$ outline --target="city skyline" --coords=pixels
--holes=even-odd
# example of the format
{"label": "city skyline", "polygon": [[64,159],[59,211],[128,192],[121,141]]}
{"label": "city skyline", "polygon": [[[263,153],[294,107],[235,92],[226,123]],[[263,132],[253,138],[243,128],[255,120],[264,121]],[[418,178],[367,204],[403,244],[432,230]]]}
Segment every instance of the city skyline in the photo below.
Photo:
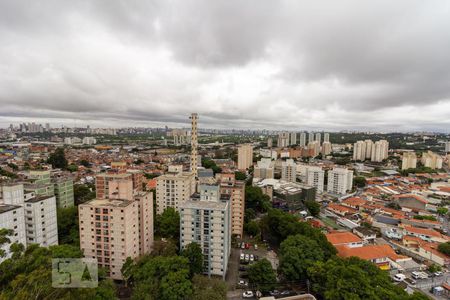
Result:
{"label": "city skyline", "polygon": [[49,1],[32,5],[18,1],[3,1],[0,5],[0,106],[0,128],[10,124],[33,121],[70,126],[116,127],[119,122],[123,126],[162,126],[179,127],[187,124],[186,117],[193,110],[203,116],[201,126],[205,128],[226,128],[291,130],[433,131],[450,132],[450,91],[448,84],[450,77],[449,38],[450,8],[447,2],[390,2],[362,3],[350,0],[345,3],[273,1],[246,2],[222,1],[167,2],[163,1],[120,3],[105,5],[86,1],[67,3]]}

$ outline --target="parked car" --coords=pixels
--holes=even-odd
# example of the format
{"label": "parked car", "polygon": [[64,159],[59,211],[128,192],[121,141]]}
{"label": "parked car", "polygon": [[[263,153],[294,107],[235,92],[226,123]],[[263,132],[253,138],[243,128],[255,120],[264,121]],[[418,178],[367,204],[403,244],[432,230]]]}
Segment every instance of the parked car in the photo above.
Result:
{"label": "parked car", "polygon": [[397,274],[393,277],[394,281],[400,282],[406,279],[406,276],[404,274],[398,273],[400,274]]}
{"label": "parked car", "polygon": [[287,290],[283,291],[279,294],[282,296],[286,296],[295,295],[295,292],[290,290]]}
{"label": "parked car", "polygon": [[247,291],[243,292],[242,296],[244,297],[242,298],[253,298],[254,295],[252,291]]}
{"label": "parked car", "polygon": [[243,241],[241,244],[241,249],[245,249],[245,244]]}
{"label": "parked car", "polygon": [[256,250],[258,250],[258,245],[256,243],[254,246],[255,251]]}
{"label": "parked car", "polygon": [[239,280],[239,283],[237,283],[241,286],[248,286],[248,282],[247,282],[244,280]]}
{"label": "parked car", "polygon": [[240,258],[241,262],[243,260],[245,260],[245,254],[243,253],[240,254]]}
{"label": "parked car", "polygon": [[257,261],[259,260],[259,257],[256,255],[254,255],[254,260]]}
{"label": "parked car", "polygon": [[280,292],[277,290],[272,290],[274,291],[270,291],[269,294],[272,296],[276,296],[280,295]]}
{"label": "parked car", "polygon": [[250,262],[254,262],[254,255],[252,254],[250,254]]}
{"label": "parked car", "polygon": [[251,245],[252,244],[246,243],[245,244],[245,249],[250,249]]}
{"label": "parked car", "polygon": [[437,277],[440,276],[444,275],[443,274],[442,272],[438,271],[439,272],[435,272],[433,275]]}
{"label": "parked car", "polygon": [[250,261],[250,257],[249,254],[245,254],[245,262],[249,262]]}

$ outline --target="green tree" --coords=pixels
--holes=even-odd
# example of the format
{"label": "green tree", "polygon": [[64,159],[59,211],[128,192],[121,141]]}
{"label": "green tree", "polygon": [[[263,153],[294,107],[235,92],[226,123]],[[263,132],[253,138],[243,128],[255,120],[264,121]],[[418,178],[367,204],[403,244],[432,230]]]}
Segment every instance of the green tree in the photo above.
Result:
{"label": "green tree", "polygon": [[433,264],[429,266],[428,269],[429,272],[434,273],[440,271],[441,271],[442,268],[439,265]]}
{"label": "green tree", "polygon": [[86,202],[95,198],[96,194],[94,190],[96,188],[92,185],[84,184],[75,184],[74,187],[74,196],[75,204],[78,205]]}
{"label": "green tree", "polygon": [[68,165],[66,169],[72,173],[73,172],[79,171],[78,170],[78,166],[73,164],[69,164],[71,165]]}
{"label": "green tree", "polygon": [[307,278],[307,269],[313,265],[316,261],[324,261],[325,257],[324,253],[316,241],[301,235],[295,235],[293,236],[289,236],[286,240],[281,243],[280,250],[280,259],[279,270],[283,277],[290,281],[299,281]]}
{"label": "green tree", "polygon": [[202,250],[198,243],[193,242],[189,244],[181,251],[181,255],[185,257],[189,260],[190,268],[190,273],[191,277],[196,274],[201,274],[203,271],[203,255]]}
{"label": "green tree", "polygon": [[122,266],[121,271],[123,277],[125,282],[125,286],[128,287],[129,282],[132,276],[135,266],[134,260],[130,257],[127,257],[127,258]]}
{"label": "green tree", "polygon": [[155,225],[155,229],[157,234],[161,237],[168,238],[172,238],[178,241],[179,237],[180,215],[174,208],[168,206],[161,215],[156,215]]}
{"label": "green tree", "polygon": [[78,207],[74,206],[73,207],[63,208],[57,208],[58,238],[60,244],[66,244],[79,245],[79,230],[78,211]]}
{"label": "green tree", "polygon": [[315,217],[319,215],[321,206],[320,205],[320,204],[313,200],[307,200],[306,202],[305,200],[305,205],[308,210],[312,216],[316,216]]}
{"label": "green tree", "polygon": [[174,241],[169,239],[170,240],[157,240],[154,242],[153,249],[151,255],[154,256],[167,256],[165,257],[172,256],[176,256],[178,250],[177,246]]}
{"label": "green tree", "polygon": [[272,267],[271,263],[267,259],[263,258],[249,267],[248,272],[249,283],[262,293],[266,293],[271,290],[276,286],[277,282],[276,274]]}
{"label": "green tree", "polygon": [[260,228],[258,222],[254,220],[251,221],[247,223],[244,223],[244,228],[245,232],[246,232],[250,235],[254,237],[259,235],[260,231]]}
{"label": "green tree", "polygon": [[263,194],[261,188],[253,186],[246,186],[245,189],[245,196],[246,208],[248,209],[250,208],[260,212],[265,212],[271,207],[270,198],[268,195]]}
{"label": "green tree", "polygon": [[1,249],[3,245],[7,244],[11,242],[9,236],[11,236],[14,232],[12,229],[0,228],[0,258],[5,257],[6,255],[6,251],[2,249]]}
{"label": "green tree", "polygon": [[447,243],[442,243],[438,245],[438,250],[442,253],[450,256],[450,242],[445,242]]}
{"label": "green tree", "polygon": [[54,168],[66,169],[68,165],[68,162],[66,158],[65,157],[64,149],[62,148],[58,148],[54,151],[56,152],[51,153],[47,161]]}
{"label": "green tree", "polygon": [[81,159],[83,160],[80,160],[79,164],[87,168],[91,166],[91,164],[85,159]]}
{"label": "green tree", "polygon": [[193,286],[193,293],[191,299],[194,300],[225,300],[227,293],[227,287],[224,281],[216,278],[209,278],[205,276],[199,275],[195,275],[192,280]]}
{"label": "green tree", "polygon": [[362,188],[366,186],[367,182],[366,183],[366,178],[362,176],[356,176],[355,178],[354,176],[353,183],[355,187],[357,187]]}
{"label": "green tree", "polygon": [[247,177],[245,173],[244,172],[236,171],[235,174],[235,178],[236,180],[240,180],[241,181],[246,180]]}

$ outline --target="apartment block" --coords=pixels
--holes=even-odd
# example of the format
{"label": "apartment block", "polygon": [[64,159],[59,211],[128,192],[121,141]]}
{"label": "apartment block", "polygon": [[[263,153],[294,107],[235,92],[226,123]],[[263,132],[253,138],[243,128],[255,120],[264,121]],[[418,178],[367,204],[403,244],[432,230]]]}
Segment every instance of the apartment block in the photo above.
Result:
{"label": "apartment block", "polygon": [[299,145],[302,147],[305,147],[306,145],[306,132],[301,132],[300,135]]}
{"label": "apartment block", "polygon": [[297,143],[297,133],[295,132],[291,132],[290,135],[290,141],[289,145],[296,145]]}
{"label": "apartment block", "polygon": [[101,173],[96,176],[96,198],[99,199],[104,199],[108,198],[109,192],[109,182],[115,180],[120,180],[131,179],[132,175],[131,174],[122,172],[123,173]]}
{"label": "apartment block", "polygon": [[165,174],[156,178],[157,183],[156,190],[156,205],[157,213],[162,214],[166,208],[171,207],[178,209],[180,204],[190,199],[190,196],[195,192],[196,184],[194,174],[191,172],[182,172],[182,166],[170,166],[168,172]]}
{"label": "apartment block", "polygon": [[185,202],[180,205],[180,246],[182,250],[189,244],[193,242],[197,243],[201,247],[204,258],[204,274],[218,276],[225,278],[227,271],[231,247],[231,223],[230,200],[229,195],[220,195],[219,186],[210,186],[200,185],[199,188],[200,193],[193,195],[192,199]]}
{"label": "apartment block", "polygon": [[229,174],[217,174],[221,194],[230,195],[231,209],[231,234],[235,234],[239,237],[243,237],[244,214],[245,208],[245,182],[236,180],[234,172]]}
{"label": "apartment block", "polygon": [[352,189],[353,181],[353,171],[343,168],[336,168],[328,171],[328,177],[327,192],[331,193],[336,194],[344,195],[345,194]]}
{"label": "apartment block", "polygon": [[297,166],[293,159],[286,159],[288,160],[282,162],[281,169],[281,179],[285,181],[292,182],[296,182],[296,170]]}
{"label": "apartment block", "polygon": [[415,153],[416,152],[404,152],[402,158],[402,170],[410,169],[412,168],[416,168],[417,166],[417,157]]}
{"label": "apartment block", "polygon": [[288,147],[290,144],[290,136],[289,132],[282,132],[278,134],[277,147]]}
{"label": "apartment block", "polygon": [[244,171],[248,169],[253,163],[253,146],[250,144],[243,144],[245,145],[240,145],[238,148],[238,169],[242,171]]}
{"label": "apartment block", "polygon": [[380,140],[375,142],[372,146],[371,161],[374,162],[382,162],[383,160],[388,158],[389,143],[385,140]]}
{"label": "apartment block", "polygon": [[24,219],[24,210],[22,206],[18,205],[0,204],[0,228],[10,229],[13,230],[13,234],[7,238],[9,238],[11,243],[4,244],[1,249],[5,250],[6,254],[4,257],[0,257],[0,263],[12,256],[9,250],[11,244],[16,243],[20,243],[26,246],[25,224]]}
{"label": "apartment block", "polygon": [[305,175],[306,180],[306,184],[309,186],[315,187],[317,192],[322,193],[324,190],[324,177],[325,173],[323,169],[321,167],[317,166],[307,166],[306,169],[306,177]]}
{"label": "apartment block", "polygon": [[54,245],[58,245],[57,211],[56,204],[56,196],[37,196],[33,198],[25,200],[24,205],[24,211],[26,236],[27,244],[38,244],[45,247]]}
{"label": "apartment block", "polygon": [[52,182],[54,186],[54,195],[55,193],[57,207],[65,208],[74,206],[74,198],[73,179],[68,177],[60,177],[52,179]]}
{"label": "apartment block", "polygon": [[322,144],[322,150],[321,152],[324,156],[327,155],[331,154],[332,150],[332,144],[328,141],[324,141]]}
{"label": "apartment block", "polygon": [[253,177],[256,178],[266,179],[270,178],[274,178],[274,171],[275,165],[271,158],[263,158],[259,161],[258,161],[254,169],[254,173]]}
{"label": "apartment block", "polygon": [[9,184],[5,184],[1,186],[0,187],[0,192],[1,197],[0,200],[0,204],[17,205],[22,206],[24,202],[24,188],[23,184],[19,183],[13,183]]}
{"label": "apartment block", "polygon": [[423,153],[421,159],[421,163],[426,167],[428,167],[432,169],[440,169],[442,168],[443,160],[441,156],[431,151],[430,151]]}
{"label": "apartment block", "polygon": [[366,143],[363,141],[357,141],[353,146],[353,160],[364,161],[366,158]]}

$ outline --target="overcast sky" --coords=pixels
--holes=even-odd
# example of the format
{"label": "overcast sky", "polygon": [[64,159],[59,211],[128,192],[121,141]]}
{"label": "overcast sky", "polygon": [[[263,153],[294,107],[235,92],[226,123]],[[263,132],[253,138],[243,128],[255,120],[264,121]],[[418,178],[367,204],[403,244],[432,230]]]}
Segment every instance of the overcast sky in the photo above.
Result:
{"label": "overcast sky", "polygon": [[1,0],[0,5],[0,126],[32,121],[49,122],[54,126],[141,126],[167,125],[173,127],[188,125],[189,112],[199,112],[201,127],[215,127],[285,129],[321,129],[337,131],[345,129],[386,131],[431,130],[450,131],[450,1],[380,1],[351,1],[249,0],[161,1],[103,0],[51,1]]}

